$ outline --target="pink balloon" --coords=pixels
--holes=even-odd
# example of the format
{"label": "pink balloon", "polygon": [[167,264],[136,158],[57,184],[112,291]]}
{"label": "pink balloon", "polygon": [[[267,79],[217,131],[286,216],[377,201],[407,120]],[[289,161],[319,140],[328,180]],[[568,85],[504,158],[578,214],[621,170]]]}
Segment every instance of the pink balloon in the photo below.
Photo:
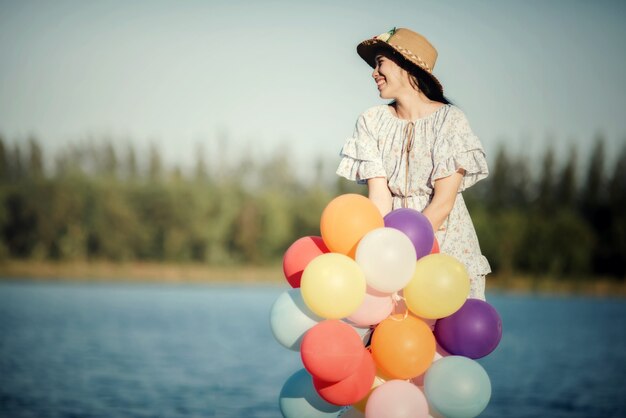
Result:
{"label": "pink balloon", "polygon": [[425,396],[418,387],[406,381],[400,380],[389,380],[373,390],[367,402],[365,412],[365,418],[429,418],[429,413],[428,403]]}
{"label": "pink balloon", "polygon": [[377,324],[389,316],[394,308],[394,303],[391,294],[380,292],[368,286],[363,303],[361,305],[356,312],[346,318],[353,324],[359,327],[363,327]]}

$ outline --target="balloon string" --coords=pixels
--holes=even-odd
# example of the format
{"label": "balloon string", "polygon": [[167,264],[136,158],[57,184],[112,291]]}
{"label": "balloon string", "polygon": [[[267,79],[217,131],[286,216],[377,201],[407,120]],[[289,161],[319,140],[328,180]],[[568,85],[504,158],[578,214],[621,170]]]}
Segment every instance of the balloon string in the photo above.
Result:
{"label": "balloon string", "polygon": [[[394,307],[394,312],[398,305],[399,305],[400,301],[405,301],[406,299],[402,296],[397,293],[399,292],[395,292],[391,295]],[[402,319],[399,319],[394,316],[390,316],[391,319],[395,321],[400,321],[405,320],[408,316],[409,312],[408,308],[405,303],[405,308],[404,313]]]}
{"label": "balloon string", "polygon": [[406,299],[397,292],[395,292],[391,295],[393,302],[394,300],[394,304],[397,304],[400,300],[404,300]]}

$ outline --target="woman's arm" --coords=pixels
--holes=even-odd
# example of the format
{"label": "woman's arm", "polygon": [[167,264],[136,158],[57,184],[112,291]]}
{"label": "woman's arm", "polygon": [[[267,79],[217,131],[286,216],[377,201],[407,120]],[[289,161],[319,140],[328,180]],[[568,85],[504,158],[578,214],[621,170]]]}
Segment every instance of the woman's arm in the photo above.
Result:
{"label": "woman's arm", "polygon": [[392,196],[387,184],[387,179],[384,177],[376,177],[367,180],[368,188],[368,193],[369,199],[377,206],[383,217],[390,212],[392,208]]}
{"label": "woman's arm", "polygon": [[447,218],[454,205],[457,193],[466,170],[461,169],[457,172],[447,177],[435,180],[434,187],[434,194],[431,201],[422,212],[431,223],[434,231],[438,230]]}

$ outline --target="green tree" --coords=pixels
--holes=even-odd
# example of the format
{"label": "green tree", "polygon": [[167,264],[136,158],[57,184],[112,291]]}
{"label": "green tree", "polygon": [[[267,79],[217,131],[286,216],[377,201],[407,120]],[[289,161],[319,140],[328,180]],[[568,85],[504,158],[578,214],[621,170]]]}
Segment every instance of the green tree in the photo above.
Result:
{"label": "green tree", "polygon": [[583,210],[590,212],[594,212],[603,202],[605,198],[606,187],[605,164],[605,146],[603,136],[597,136],[591,155],[582,192],[582,204]]}
{"label": "green tree", "polygon": [[148,174],[148,179],[152,182],[157,182],[161,181],[163,173],[162,161],[160,153],[158,149],[155,145],[151,145],[149,153]]}
{"label": "green tree", "polygon": [[235,220],[232,238],[232,249],[237,253],[241,255],[244,261],[249,263],[258,264],[262,261],[262,252],[260,247],[260,243],[262,235],[262,216],[261,209],[257,201],[250,197],[246,197],[243,201]]}
{"label": "green tree", "polygon": [[118,174],[118,161],[117,154],[113,145],[111,141],[109,140],[102,145],[102,149],[99,166],[100,166],[100,170],[103,176],[111,179],[115,179]]}
{"label": "green tree", "polygon": [[616,276],[626,280],[626,248],[626,149],[626,145],[623,145],[618,155],[609,184],[609,205],[611,213],[610,240],[611,253],[607,260],[608,266],[612,273]]}
{"label": "green tree", "polygon": [[39,179],[43,178],[44,174],[44,163],[43,152],[38,142],[34,137],[30,137],[28,141],[29,145],[29,152],[28,165],[27,172],[29,177],[33,179]]}
{"label": "green tree", "polygon": [[196,151],[196,158],[194,174],[195,180],[200,183],[205,183],[208,178],[208,172],[206,163],[205,158],[204,148],[202,144],[198,144]]}
{"label": "green tree", "polygon": [[545,152],[542,163],[542,168],[538,185],[537,196],[535,202],[540,210],[544,212],[552,212],[555,208],[555,164],[554,151],[552,147],[549,147]]}
{"label": "green tree", "polygon": [[556,192],[555,192],[557,204],[560,206],[574,209],[576,205],[577,195],[578,194],[576,177],[577,169],[577,152],[574,146],[570,150],[568,159],[560,173],[556,187]]}
{"label": "green tree", "polygon": [[9,158],[9,176],[12,181],[19,181],[23,179],[25,175],[25,170],[23,158],[21,149],[18,143],[15,143],[12,152],[12,154]]}
{"label": "green tree", "polygon": [[125,170],[126,176],[129,180],[133,180],[133,181],[138,179],[139,173],[136,155],[135,150],[132,144],[128,144],[127,149],[125,163]]}
{"label": "green tree", "polygon": [[504,147],[500,147],[497,153],[495,160],[492,177],[490,182],[489,199],[489,203],[492,209],[502,208],[507,200],[508,190],[509,185],[507,181],[507,174],[509,163]]}
{"label": "green tree", "polygon": [[3,183],[7,182],[9,179],[9,171],[7,151],[4,140],[2,136],[0,136],[0,182]]}

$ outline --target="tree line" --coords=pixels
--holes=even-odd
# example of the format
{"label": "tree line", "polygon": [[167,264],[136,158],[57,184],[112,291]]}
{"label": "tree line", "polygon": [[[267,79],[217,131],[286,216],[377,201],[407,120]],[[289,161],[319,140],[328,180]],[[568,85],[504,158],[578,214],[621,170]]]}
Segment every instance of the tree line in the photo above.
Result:
{"label": "tree line", "polygon": [[[324,207],[335,196],[345,193],[365,193],[367,188],[339,178],[327,182],[323,173],[334,171],[335,162],[318,162],[315,174],[309,181],[299,180],[289,156],[278,153],[263,162],[246,158],[212,168],[198,151],[196,165],[191,172],[165,166],[158,148],[152,146],[144,163],[140,163],[131,144],[121,151],[109,141],[76,144],[48,158],[36,138],[10,145],[0,137],[0,259],[53,260],[63,261],[82,260],[194,262],[216,265],[243,264],[271,264],[279,261],[290,244],[300,237],[319,234],[319,220]],[[490,165],[491,177],[464,192],[483,250],[495,272],[503,275],[526,274],[578,279],[602,276],[625,280],[626,273],[626,145],[609,167],[603,139],[597,137],[584,165],[574,147],[564,161],[559,161],[553,149],[547,147],[538,163],[526,156],[515,156],[502,147]]]}

